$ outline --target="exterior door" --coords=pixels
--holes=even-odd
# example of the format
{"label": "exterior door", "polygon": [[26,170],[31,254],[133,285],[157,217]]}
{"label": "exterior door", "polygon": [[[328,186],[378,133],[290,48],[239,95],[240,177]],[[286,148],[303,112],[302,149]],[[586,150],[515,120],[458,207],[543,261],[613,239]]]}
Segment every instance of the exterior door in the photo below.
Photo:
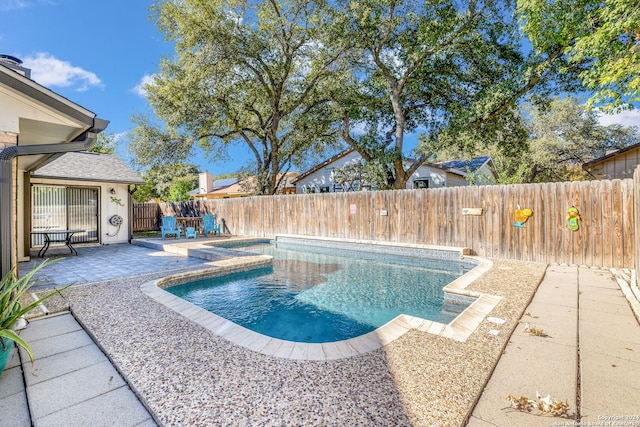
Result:
{"label": "exterior door", "polygon": [[[98,241],[98,188],[41,185],[32,185],[32,231],[76,229],[85,231],[73,235],[72,242],[93,242]],[[32,235],[31,242],[32,247],[44,245],[43,235]]]}
{"label": "exterior door", "polygon": [[86,230],[84,232],[74,234],[72,238],[72,242],[94,242],[98,241],[98,189],[94,188],[80,187],[67,187],[67,221],[68,229]]}

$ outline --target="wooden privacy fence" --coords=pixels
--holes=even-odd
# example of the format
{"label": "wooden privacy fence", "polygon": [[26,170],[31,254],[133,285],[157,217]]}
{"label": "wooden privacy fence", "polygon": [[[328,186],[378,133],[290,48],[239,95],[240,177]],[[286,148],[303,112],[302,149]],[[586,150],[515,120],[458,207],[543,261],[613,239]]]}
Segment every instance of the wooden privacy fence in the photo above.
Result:
{"label": "wooden privacy fence", "polygon": [[158,203],[133,203],[133,232],[159,230],[161,213]]}
{"label": "wooden privacy fence", "polygon": [[[311,194],[212,200],[176,203],[161,203],[160,208],[165,215],[187,216],[213,213],[222,219],[231,234],[272,238],[278,234],[288,234],[464,247],[483,257],[572,264],[602,267],[635,267],[635,220],[634,180],[614,180],[494,186],[476,186],[433,189]],[[569,231],[565,212],[572,206],[579,208],[581,218],[579,231]],[[514,213],[518,207],[534,211],[523,228],[514,227]],[[463,215],[464,208],[481,208],[481,215]]]}

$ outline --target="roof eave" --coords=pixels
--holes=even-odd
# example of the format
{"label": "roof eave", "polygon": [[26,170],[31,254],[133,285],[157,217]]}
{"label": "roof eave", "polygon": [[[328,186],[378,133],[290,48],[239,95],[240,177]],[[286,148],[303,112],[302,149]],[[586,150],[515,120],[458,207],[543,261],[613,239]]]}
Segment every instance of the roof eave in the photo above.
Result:
{"label": "roof eave", "polygon": [[73,102],[59,95],[54,92],[4,65],[0,64],[0,83],[34,100],[66,115],[81,123],[85,124],[89,128],[95,126],[96,114]]}

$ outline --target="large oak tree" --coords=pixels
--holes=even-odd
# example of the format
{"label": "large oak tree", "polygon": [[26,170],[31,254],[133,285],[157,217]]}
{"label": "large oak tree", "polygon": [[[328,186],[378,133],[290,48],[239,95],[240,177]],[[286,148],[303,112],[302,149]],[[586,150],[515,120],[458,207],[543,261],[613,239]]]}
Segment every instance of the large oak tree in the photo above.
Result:
{"label": "large oak tree", "polygon": [[325,2],[305,0],[234,1],[210,0],[168,0],[157,2],[153,8],[158,27],[175,46],[175,57],[164,59],[153,82],[147,86],[148,98],[157,117],[166,123],[167,129],[162,130],[142,119],[132,145],[135,153],[155,155],[146,157],[147,164],[174,157],[185,158],[196,142],[214,157],[230,144],[245,144],[254,157],[252,171],[257,177],[256,194],[274,194],[282,175],[290,167],[339,144],[337,123],[326,93],[329,86],[339,85],[344,73],[343,58],[351,41],[331,37],[340,21]]}
{"label": "large oak tree", "polygon": [[[361,54],[356,56],[354,80],[349,90],[344,90],[335,97],[343,115],[344,139],[368,161],[377,161],[388,168],[387,175],[388,187],[403,188],[416,169],[441,148],[451,144],[463,146],[472,145],[480,141],[496,143],[503,129],[516,114],[517,101],[530,92],[549,88],[541,84],[556,78],[561,50],[551,50],[539,55],[525,55],[519,43],[519,27],[510,2],[497,0],[478,1],[474,0],[364,0],[347,3],[344,14],[349,17],[349,26],[344,36],[353,39]],[[416,158],[409,162],[405,155],[405,138],[410,133],[422,140]]]}

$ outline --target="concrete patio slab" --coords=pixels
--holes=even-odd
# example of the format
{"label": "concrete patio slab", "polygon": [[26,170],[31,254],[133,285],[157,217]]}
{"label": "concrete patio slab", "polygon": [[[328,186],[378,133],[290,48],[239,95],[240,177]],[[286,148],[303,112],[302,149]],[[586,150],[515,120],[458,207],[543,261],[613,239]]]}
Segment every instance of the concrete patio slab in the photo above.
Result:
{"label": "concrete patio slab", "polygon": [[67,407],[37,420],[37,427],[55,427],[59,426],[72,427],[82,427],[89,426],[93,427],[130,426],[139,426],[146,422],[150,426],[156,425],[146,410],[140,405],[131,405],[131,392],[125,387],[119,388],[73,406]]}
{"label": "concrete patio slab", "polygon": [[156,425],[152,417],[130,389],[109,360],[77,322],[70,313],[32,320],[26,328],[19,333],[28,341],[36,358],[33,368],[25,351],[20,348],[21,365],[17,350],[11,362],[15,367],[5,371],[0,377],[0,392],[12,393],[4,397],[0,396],[0,408],[12,408],[10,417],[0,416],[0,426],[27,426],[32,424],[36,426],[123,426]]}
{"label": "concrete patio slab", "polygon": [[46,328],[26,328],[20,332],[20,336],[27,342],[32,343],[38,340],[51,338],[60,335],[78,331],[82,331],[82,327],[78,323],[72,316],[59,315],[55,315],[39,321],[46,321]]}
{"label": "concrete patio slab", "polygon": [[[583,359],[581,365],[582,388],[581,399],[581,414],[583,420],[598,421],[598,416],[609,415],[640,416],[640,361],[631,361],[600,353],[592,353],[587,349],[588,354]],[[640,423],[640,419],[636,418],[635,422]]]}
{"label": "concrete patio slab", "polygon": [[14,367],[10,369],[5,369],[0,377],[0,399],[3,399],[14,394],[21,392],[24,388],[22,374],[22,370],[18,367]]}
{"label": "concrete patio slab", "polygon": [[96,345],[87,345],[82,347],[70,349],[67,351],[42,358],[38,357],[33,366],[29,360],[25,361],[25,381],[28,386],[37,384],[102,362],[108,359]]}
{"label": "concrete patio slab", "polygon": [[[35,341],[30,341],[29,345],[36,359],[41,359],[71,350],[94,344],[90,337],[84,330],[81,329],[61,335],[54,336]],[[24,351],[23,356],[23,360],[27,360],[29,359],[28,355]]]}
{"label": "concrete patio slab", "polygon": [[[31,426],[31,420],[25,392],[23,391],[15,393],[3,398],[0,398],[0,408],[4,408],[0,417],[0,427],[6,427]],[[0,387],[4,386],[3,385],[2,377],[6,374],[6,370],[0,377]],[[19,370],[19,368],[14,368],[11,370]]]}
{"label": "concrete patio slab", "polygon": [[33,418],[36,420],[52,413],[99,396],[110,391],[123,387],[125,383],[110,363],[106,360],[100,363],[39,383],[27,387],[27,391]]}

